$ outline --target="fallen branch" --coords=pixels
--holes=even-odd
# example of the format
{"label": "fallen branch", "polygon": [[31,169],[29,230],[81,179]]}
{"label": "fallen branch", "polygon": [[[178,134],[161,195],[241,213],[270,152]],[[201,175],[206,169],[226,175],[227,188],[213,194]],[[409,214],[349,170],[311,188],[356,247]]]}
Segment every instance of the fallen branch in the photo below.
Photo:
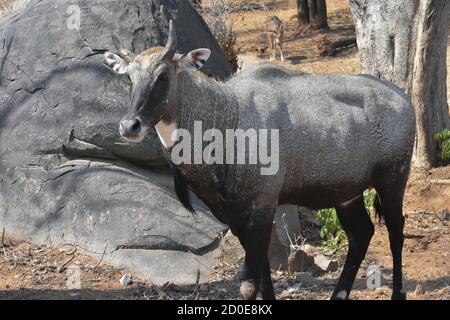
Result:
{"label": "fallen branch", "polygon": [[67,260],[58,268],[58,272],[60,273],[65,270],[67,265],[74,260],[75,256],[75,251],[74,254]]}
{"label": "fallen branch", "polygon": [[341,50],[355,46],[356,46],[356,39],[357,38],[353,37],[352,38],[340,40],[335,42],[332,42],[326,39],[319,43],[317,47],[319,51],[320,56],[324,57],[325,56],[335,56],[339,50]]}

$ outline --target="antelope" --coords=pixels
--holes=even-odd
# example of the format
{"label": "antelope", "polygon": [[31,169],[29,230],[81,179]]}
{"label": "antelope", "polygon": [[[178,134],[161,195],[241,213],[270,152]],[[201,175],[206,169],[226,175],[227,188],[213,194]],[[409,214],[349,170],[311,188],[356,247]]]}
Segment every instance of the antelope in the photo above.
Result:
{"label": "antelope", "polygon": [[[373,186],[377,193],[375,208],[378,215],[384,218],[388,230],[393,259],[393,299],[406,299],[402,283],[403,214],[402,205],[415,136],[415,118],[410,99],[395,85],[368,75],[309,75],[299,74],[271,64],[263,64],[241,72],[225,82],[218,82],[196,72],[208,61],[211,51],[202,47],[181,55],[177,51],[177,37],[174,22],[170,20],[168,41],[165,47],[153,47],[132,58],[120,47],[117,53],[105,52],[105,64],[120,74],[127,74],[131,80],[132,87],[129,109],[120,122],[119,131],[122,137],[133,142],[141,142],[152,127],[156,128],[166,155],[174,171],[175,190],[182,204],[189,210],[194,211],[188,193],[189,188],[207,205],[215,217],[230,228],[231,232],[238,237],[245,251],[245,259],[240,272],[240,293],[243,299],[255,299],[260,292],[264,299],[275,299],[267,254],[275,209],[281,204],[293,204],[317,209],[334,207],[349,240],[348,254],[338,282],[331,296],[332,299],[348,299],[356,275],[374,232],[374,226],[364,206],[363,191]],[[241,129],[245,132],[262,129],[279,130],[279,169],[270,175],[261,175],[260,170],[264,164],[176,163],[172,160],[186,150],[178,147],[191,145],[187,136],[177,137],[177,132],[181,130],[194,135],[197,122],[202,123],[205,130]],[[251,142],[249,138],[245,155],[251,155]],[[234,145],[226,147],[236,151]],[[209,141],[215,140],[211,133]]]}
{"label": "antelope", "polygon": [[284,61],[283,48],[284,24],[277,16],[272,15],[268,16],[265,22],[265,29],[269,44],[270,56],[270,61],[276,60],[277,52],[277,48],[280,53],[280,57],[281,61]]}

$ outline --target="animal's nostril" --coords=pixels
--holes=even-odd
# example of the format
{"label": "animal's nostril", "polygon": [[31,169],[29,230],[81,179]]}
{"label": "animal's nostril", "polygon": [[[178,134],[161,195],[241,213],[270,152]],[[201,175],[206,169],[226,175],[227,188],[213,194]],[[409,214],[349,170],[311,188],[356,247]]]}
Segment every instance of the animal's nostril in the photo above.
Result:
{"label": "animal's nostril", "polygon": [[141,128],[141,124],[139,120],[137,119],[136,118],[133,122],[133,123],[130,128],[130,130],[134,133],[139,133]]}

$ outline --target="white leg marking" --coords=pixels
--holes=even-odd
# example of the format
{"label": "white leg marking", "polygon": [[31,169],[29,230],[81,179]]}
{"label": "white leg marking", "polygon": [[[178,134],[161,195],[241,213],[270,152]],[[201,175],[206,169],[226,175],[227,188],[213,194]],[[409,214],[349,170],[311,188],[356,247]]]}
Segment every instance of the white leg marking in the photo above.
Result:
{"label": "white leg marking", "polygon": [[344,300],[348,299],[347,298],[347,292],[345,290],[341,290],[337,295],[336,297],[339,299]]}
{"label": "white leg marking", "polygon": [[159,121],[156,125],[155,128],[160,139],[164,147],[167,148],[171,147],[174,145],[175,141],[172,140],[172,136],[173,132],[177,129],[177,125],[175,122],[168,124],[163,121]]}

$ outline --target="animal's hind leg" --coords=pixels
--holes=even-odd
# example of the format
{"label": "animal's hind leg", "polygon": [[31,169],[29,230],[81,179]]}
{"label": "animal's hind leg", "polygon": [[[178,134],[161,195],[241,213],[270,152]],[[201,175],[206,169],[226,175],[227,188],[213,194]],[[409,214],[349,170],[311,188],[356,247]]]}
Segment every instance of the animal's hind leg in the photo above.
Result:
{"label": "animal's hind leg", "polygon": [[246,225],[240,228],[237,235],[245,251],[245,259],[240,274],[241,285],[240,292],[243,299],[250,300],[256,299],[257,294],[261,290],[263,299],[271,300],[275,299],[275,296],[271,279],[269,263],[267,254],[272,228],[274,209],[269,210],[265,209],[263,210],[253,211]]}
{"label": "animal's hind leg", "polygon": [[406,299],[406,294],[403,288],[402,279],[402,253],[404,238],[403,230],[404,224],[404,218],[402,210],[403,204],[403,199],[409,170],[409,166],[400,164],[389,169],[381,170],[376,188],[378,195],[376,202],[376,209],[379,214],[384,217],[385,222],[389,235],[390,246],[393,259],[393,285],[392,300],[402,300]]}
{"label": "animal's hind leg", "polygon": [[374,232],[374,227],[364,205],[363,194],[354,199],[337,207],[336,209],[339,220],[347,236],[349,243],[349,248],[343,270],[340,276],[339,280],[333,293],[331,299],[347,299],[351,290],[357,273],[361,263],[365,257],[369,244]]}
{"label": "animal's hind leg", "polygon": [[281,40],[278,40],[278,46],[280,53],[280,59],[283,63],[285,59],[284,58],[283,49],[283,45]]}

